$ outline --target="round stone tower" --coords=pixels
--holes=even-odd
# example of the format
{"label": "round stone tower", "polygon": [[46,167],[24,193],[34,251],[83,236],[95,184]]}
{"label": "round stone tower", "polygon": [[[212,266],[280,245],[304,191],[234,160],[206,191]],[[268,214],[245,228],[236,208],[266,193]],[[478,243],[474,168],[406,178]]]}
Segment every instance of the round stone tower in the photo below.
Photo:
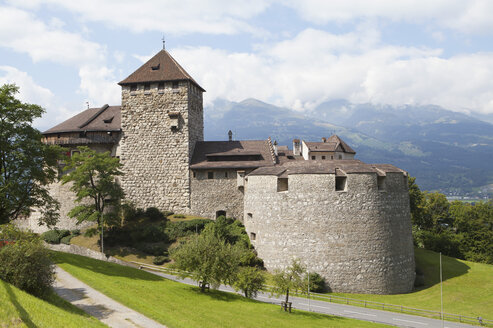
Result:
{"label": "round stone tower", "polygon": [[128,77],[119,83],[122,87],[121,125],[122,130],[121,147],[121,158],[124,174],[120,180],[127,197],[139,207],[146,208],[152,206],[165,210],[188,212],[190,207],[190,186],[189,165],[196,141],[203,141],[203,102],[202,94],[205,90],[163,49]]}
{"label": "round stone tower", "polygon": [[249,174],[245,190],[244,215],[246,229],[255,248],[269,270],[287,267],[294,257],[300,259],[307,267],[310,272],[317,272],[325,278],[332,291],[341,292],[388,294],[409,292],[413,288],[415,268],[406,173],[390,165],[368,165],[356,160],[344,161],[327,161],[319,165],[311,164],[318,161],[306,161],[277,169],[259,169]]}

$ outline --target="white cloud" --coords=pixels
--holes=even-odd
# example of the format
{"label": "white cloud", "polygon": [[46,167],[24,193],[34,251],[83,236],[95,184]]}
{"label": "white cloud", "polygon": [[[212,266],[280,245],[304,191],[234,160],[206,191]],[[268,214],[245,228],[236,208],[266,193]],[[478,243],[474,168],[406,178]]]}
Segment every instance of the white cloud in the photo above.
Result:
{"label": "white cloud", "polygon": [[269,5],[270,1],[262,0],[238,1],[208,0],[149,0],[135,1],[131,0],[109,1],[94,0],[78,1],[54,0],[33,0],[20,2],[16,1],[10,1],[18,6],[23,6],[27,8],[38,8],[44,4],[55,5],[76,13],[85,21],[97,21],[113,27],[121,28],[135,32],[154,31],[160,31],[164,33],[183,34],[198,32],[208,34],[234,34],[240,32],[246,32],[260,34],[265,33],[258,28],[247,23],[246,20],[264,11]]}
{"label": "white cloud", "polygon": [[[389,46],[381,43],[372,30],[338,35],[307,28],[292,39],[270,45],[264,44],[254,53],[229,52],[205,47],[176,49],[172,54],[207,91],[204,98],[207,104],[218,97],[236,101],[251,97],[284,106],[300,109],[309,109],[326,100],[341,98],[357,103],[371,102],[378,104],[436,104],[455,111],[493,113],[493,92],[489,84],[493,77],[493,53],[483,53],[441,58],[441,49]],[[372,41],[368,41],[369,36],[373,35]]]}
{"label": "white cloud", "polygon": [[442,27],[455,29],[467,33],[491,33],[493,26],[493,2],[489,0],[401,0],[397,1],[393,0],[333,0],[329,1],[321,0],[280,0],[286,5],[296,9],[305,20],[321,24],[329,22],[348,22],[360,19],[375,18],[401,22],[435,24]]}
{"label": "white cloud", "polygon": [[109,105],[120,104],[121,100],[121,89],[117,82],[113,73],[113,71],[104,66],[90,65],[85,65],[79,69],[79,75],[81,80],[80,89],[82,93],[88,96],[88,100],[92,108],[108,103]]}

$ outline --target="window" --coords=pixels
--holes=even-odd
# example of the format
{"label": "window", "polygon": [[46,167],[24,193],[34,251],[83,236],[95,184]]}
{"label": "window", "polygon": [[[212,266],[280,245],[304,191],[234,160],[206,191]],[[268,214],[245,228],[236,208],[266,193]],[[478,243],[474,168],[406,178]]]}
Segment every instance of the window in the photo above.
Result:
{"label": "window", "polygon": [[158,90],[162,90],[160,91],[164,90],[164,82],[160,82],[158,85]]}
{"label": "window", "polygon": [[145,85],[144,83],[144,91],[150,91],[150,83],[146,83]]}
{"label": "window", "polygon": [[151,70],[159,70],[160,66],[159,62],[157,65],[153,66],[151,66]]}
{"label": "window", "polygon": [[255,241],[256,239],[256,234],[252,232],[250,234],[250,240]]}
{"label": "window", "polygon": [[70,155],[73,156],[75,154],[80,154],[80,151],[78,150],[72,150]]}
{"label": "window", "polygon": [[193,178],[196,178],[196,172],[193,172]]}
{"label": "window", "polygon": [[335,185],[335,190],[338,191],[346,191],[346,184],[347,178],[342,176],[336,176]]}
{"label": "window", "polygon": [[278,192],[287,191],[288,189],[288,178],[278,178],[278,182],[277,189]]}
{"label": "window", "polygon": [[247,217],[250,219],[254,217],[253,216],[252,213],[247,213]]}
{"label": "window", "polygon": [[385,189],[385,181],[386,177],[384,176],[377,176],[377,182],[378,190],[380,191],[384,191]]}
{"label": "window", "polygon": [[311,156],[311,159],[314,160],[316,159],[316,156]]}
{"label": "window", "polygon": [[179,85],[179,82],[178,81],[174,81],[172,84],[172,88],[174,89],[178,89]]}
{"label": "window", "polygon": [[326,156],[322,156],[322,160],[325,160],[326,158]]}
{"label": "window", "polygon": [[213,179],[214,177],[214,172],[208,172],[208,179]]}
{"label": "window", "polygon": [[86,136],[86,132],[84,131],[80,132],[79,133],[79,138],[85,138]]}
{"label": "window", "polygon": [[133,92],[135,92],[137,89],[137,84],[132,84],[130,87],[130,91]]}
{"label": "window", "polygon": [[226,172],[228,171],[224,172],[224,177],[227,178],[228,178],[228,172]]}
{"label": "window", "polygon": [[339,155],[339,159],[342,159],[342,155]]}
{"label": "window", "polygon": [[220,210],[216,212],[216,219],[221,216],[227,217],[226,216],[226,211],[222,210]]}
{"label": "window", "polygon": [[335,159],[334,158],[331,154],[331,160]]}

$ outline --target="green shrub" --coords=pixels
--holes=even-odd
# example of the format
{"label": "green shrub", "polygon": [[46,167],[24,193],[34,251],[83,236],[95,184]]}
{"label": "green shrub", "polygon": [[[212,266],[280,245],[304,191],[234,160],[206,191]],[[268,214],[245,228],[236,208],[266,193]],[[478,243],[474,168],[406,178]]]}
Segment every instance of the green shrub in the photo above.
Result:
{"label": "green shrub", "polygon": [[174,214],[174,218],[185,218],[186,216],[182,214]]}
{"label": "green shrub", "polygon": [[205,226],[214,221],[207,219],[194,219],[189,221],[169,222],[167,223],[165,231],[168,236],[170,241],[175,240],[180,237],[184,237],[195,233],[196,232],[200,233],[204,228]]}
{"label": "green shrub", "polygon": [[174,214],[174,212],[170,211],[164,211],[163,213],[165,217],[168,217]]}
{"label": "green shrub", "polygon": [[166,220],[166,216],[157,208],[155,207],[150,207],[146,209],[145,214],[146,217],[153,221]]}
{"label": "green shrub", "polygon": [[72,230],[70,234],[74,237],[77,236],[79,236],[81,234],[80,229],[76,229]]}
{"label": "green shrub", "polygon": [[135,244],[135,248],[147,254],[155,256],[159,256],[163,255],[166,250],[167,253],[167,246],[162,244],[141,243]]}
{"label": "green shrub", "polygon": [[[17,287],[35,295],[39,296],[50,290],[52,284],[55,276],[54,268],[50,259],[48,250],[43,245],[40,239],[32,234],[26,233],[21,233],[15,242],[7,245],[0,249],[0,279],[12,284]],[[0,239],[8,239],[1,232]]]}
{"label": "green shrub", "polygon": [[434,232],[425,230],[420,230],[414,233],[415,243],[418,247],[423,248],[437,252],[442,252],[442,254],[453,257],[464,259],[464,255],[462,253],[460,249],[460,235],[456,235],[451,232],[446,231],[439,233]]}
{"label": "green shrub", "polygon": [[70,240],[74,237],[71,235],[67,235],[69,236],[66,236],[60,239],[60,243],[68,245],[70,244]]}
{"label": "green shrub", "polygon": [[66,236],[69,236],[70,234],[70,230],[58,230],[58,232],[60,239]]}
{"label": "green shrub", "polygon": [[156,256],[153,260],[153,264],[157,265],[161,265],[170,261],[170,260],[168,256]]}
{"label": "green shrub", "polygon": [[48,243],[53,244],[59,244],[61,238],[58,230],[50,230],[43,233],[42,232],[41,238]]}
{"label": "green shrub", "polygon": [[310,286],[310,291],[317,293],[322,293],[328,291],[328,287],[324,278],[317,273],[313,272],[309,274]]}

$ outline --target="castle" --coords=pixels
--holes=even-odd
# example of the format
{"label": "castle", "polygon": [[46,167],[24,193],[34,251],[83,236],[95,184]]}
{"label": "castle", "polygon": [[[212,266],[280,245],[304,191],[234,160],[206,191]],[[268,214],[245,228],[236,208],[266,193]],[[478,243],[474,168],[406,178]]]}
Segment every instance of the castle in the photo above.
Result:
{"label": "castle", "polygon": [[[299,258],[311,272],[316,272],[324,276],[333,291],[367,293],[400,293],[412,291],[415,269],[406,172],[391,165],[383,164],[366,164],[354,158],[356,152],[336,135],[315,142],[293,139],[293,150],[269,140],[232,140],[232,134],[226,141],[203,141],[203,89],[177,62],[166,50],[162,50],[119,84],[122,88],[122,106],[104,106],[87,110],[44,132],[45,143],[66,146],[68,156],[77,151],[77,146],[86,145],[99,151],[110,151],[112,155],[120,158],[124,173],[120,181],[128,199],[143,208],[152,206],[181,213],[189,213],[211,218],[226,215],[243,221],[252,243],[268,270],[288,266],[293,257]],[[61,201],[61,217],[60,228],[73,228],[75,221],[66,217],[73,204],[74,195],[68,190],[68,186],[57,183],[50,186],[51,193]],[[22,224],[35,230],[39,229],[34,223],[35,214]]]}

